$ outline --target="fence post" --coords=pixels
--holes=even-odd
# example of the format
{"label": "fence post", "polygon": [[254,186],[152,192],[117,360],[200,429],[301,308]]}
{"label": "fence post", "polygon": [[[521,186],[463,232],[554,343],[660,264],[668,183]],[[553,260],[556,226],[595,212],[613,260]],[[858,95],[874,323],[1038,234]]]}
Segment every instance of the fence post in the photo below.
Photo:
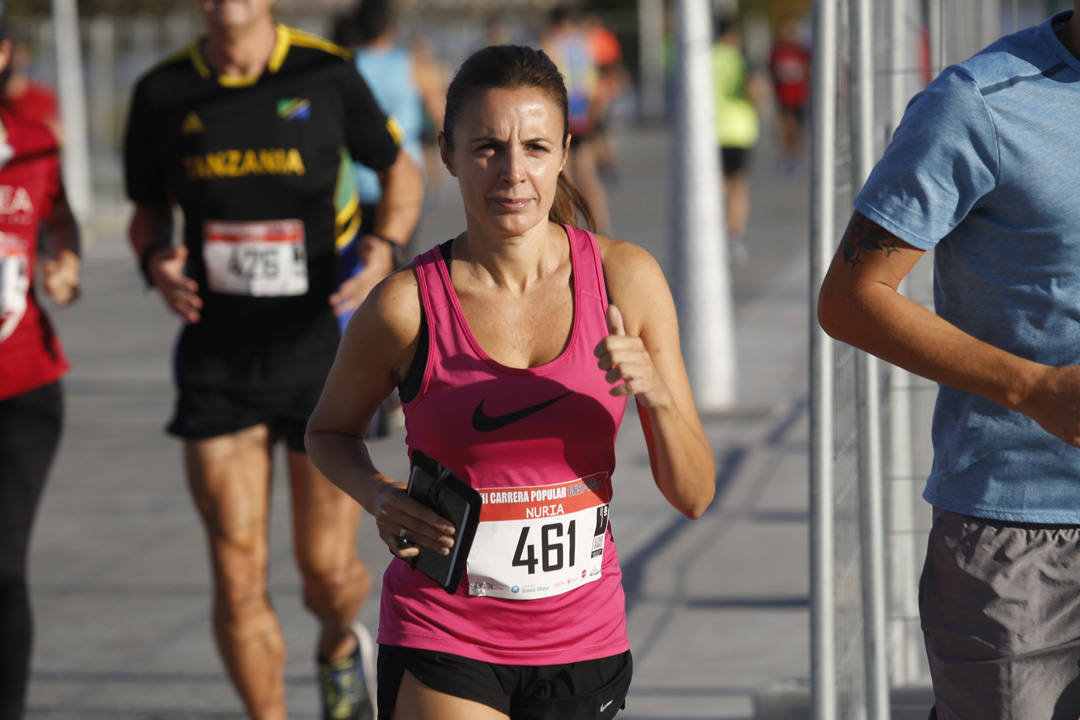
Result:
{"label": "fence post", "polygon": [[830,262],[836,236],[835,219],[835,199],[836,71],[837,11],[836,0],[814,0],[813,90],[811,158],[810,289],[810,463],[810,483],[811,687],[813,720],[836,720],[834,554],[832,499],[833,490],[834,418],[833,413],[834,379],[832,371],[833,342],[817,323],[818,292]]}
{"label": "fence post", "polygon": [[[858,352],[856,363],[856,389],[859,447],[859,499],[863,619],[867,712],[869,720],[887,720],[890,716],[886,650],[881,435],[880,376],[878,359],[866,352]],[[849,0],[852,57],[850,65],[852,148],[852,193],[856,193],[871,172],[874,154],[874,134],[873,113],[874,101],[871,0]]]}
{"label": "fence post", "polygon": [[[914,415],[911,393],[915,380],[913,375],[893,364],[888,370],[889,423],[887,484],[889,521],[888,584],[889,612],[893,618],[889,674],[892,685],[907,685],[919,675],[920,658],[925,658],[921,636],[913,631],[911,619],[918,617],[917,598],[918,567],[915,536],[911,531],[915,526],[915,503],[912,485],[916,482],[912,431]],[[910,37],[912,0],[890,0],[890,35],[889,116],[884,123],[887,139],[898,124],[915,83],[911,70],[917,69]],[[906,295],[911,284],[905,279],[899,290]]]}

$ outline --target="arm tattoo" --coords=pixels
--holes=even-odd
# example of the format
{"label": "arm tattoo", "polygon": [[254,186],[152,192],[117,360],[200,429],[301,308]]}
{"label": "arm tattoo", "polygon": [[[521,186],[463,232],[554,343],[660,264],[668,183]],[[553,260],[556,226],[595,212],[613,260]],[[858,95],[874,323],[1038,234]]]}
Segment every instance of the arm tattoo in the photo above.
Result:
{"label": "arm tattoo", "polygon": [[885,251],[887,256],[900,251],[899,240],[891,234],[861,214],[856,212],[852,217],[845,231],[842,241],[844,262],[849,263],[853,269],[863,262],[865,254],[872,251]]}

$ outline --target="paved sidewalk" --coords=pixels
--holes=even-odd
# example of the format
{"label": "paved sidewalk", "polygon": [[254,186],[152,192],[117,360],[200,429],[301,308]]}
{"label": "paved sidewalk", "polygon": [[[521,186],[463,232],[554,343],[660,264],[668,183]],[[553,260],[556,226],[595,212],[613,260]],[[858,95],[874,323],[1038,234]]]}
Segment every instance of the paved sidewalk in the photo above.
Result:
{"label": "paved sidewalk", "polygon": [[[32,580],[37,629],[28,718],[113,718],[127,720],[242,717],[239,704],[223,673],[209,630],[209,575],[202,532],[183,483],[179,445],[161,433],[172,403],[168,363],[177,324],[142,286],[118,228],[100,230],[86,257],[84,300],[71,310],[53,313],[75,367],[67,381],[68,416],[64,440],[44,498],[33,547]],[[734,274],[740,398],[736,411],[705,420],[718,463],[718,499],[702,519],[690,523],[665,503],[651,480],[644,442],[633,410],[628,411],[619,440],[613,522],[625,574],[635,674],[625,720],[751,718],[753,693],[777,680],[808,675],[807,376],[807,188],[805,179],[776,176],[768,147],[756,159],[749,264]],[[625,129],[619,135],[622,164],[611,194],[616,236],[646,246],[668,267],[668,138],[660,129]],[[313,657],[314,622],[304,611],[290,549],[287,488],[279,471],[275,480],[271,534],[271,591],[290,649],[287,683],[292,718],[316,718]],[[417,250],[456,233],[462,227],[456,187],[447,184],[430,197]],[[376,463],[392,476],[404,477],[407,462],[399,435],[371,443]],[[361,530],[360,550],[378,577],[389,557],[367,522]],[[361,617],[373,629],[379,612],[377,588]]]}

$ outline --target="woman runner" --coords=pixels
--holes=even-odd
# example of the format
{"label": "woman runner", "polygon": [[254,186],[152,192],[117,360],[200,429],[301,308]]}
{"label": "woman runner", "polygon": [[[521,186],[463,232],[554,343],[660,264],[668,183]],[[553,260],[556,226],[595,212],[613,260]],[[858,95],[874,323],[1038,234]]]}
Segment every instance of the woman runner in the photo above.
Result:
{"label": "woman runner", "polygon": [[[543,52],[520,46],[495,46],[478,51],[461,66],[448,91],[445,126],[439,140],[443,161],[460,186],[466,219],[466,231],[421,255],[374,290],[349,324],[322,396],[308,424],[307,445],[316,465],[375,517],[381,538],[395,556],[384,576],[379,635],[379,717],[401,719],[612,718],[623,705],[632,672],[621,575],[607,515],[615,460],[614,443],[628,395],[636,398],[656,483],[668,502],[692,519],[701,515],[714,497],[714,460],[694,405],[680,350],[674,302],[660,268],[645,250],[574,227],[575,209],[590,226],[589,210],[562,173],[570,147],[565,86],[557,68]],[[424,451],[478,490],[485,500],[462,584],[452,596],[408,564],[422,546],[447,554],[455,541],[455,527],[407,495],[405,483],[383,475],[373,465],[362,438],[373,413],[396,385],[401,396],[410,451]]]}

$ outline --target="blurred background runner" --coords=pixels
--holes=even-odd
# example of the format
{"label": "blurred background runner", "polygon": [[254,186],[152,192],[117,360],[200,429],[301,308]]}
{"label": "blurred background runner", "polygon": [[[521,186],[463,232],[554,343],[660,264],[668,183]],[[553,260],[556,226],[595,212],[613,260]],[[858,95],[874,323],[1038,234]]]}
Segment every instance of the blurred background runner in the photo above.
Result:
{"label": "blurred background runner", "polygon": [[610,131],[613,106],[623,90],[631,81],[623,61],[622,49],[617,36],[605,23],[599,14],[592,12],[584,16],[583,23],[597,70],[597,83],[594,114],[596,118],[594,131],[596,159],[599,173],[606,180],[614,180],[617,176],[617,159],[615,142]]}
{"label": "blurred background runner", "polygon": [[[350,13],[339,20],[336,34],[353,49],[357,70],[364,79],[382,111],[395,119],[401,133],[401,147],[419,168],[426,166],[422,141],[426,131],[432,139],[441,133],[447,82],[446,72],[432,57],[422,42],[418,52],[399,43],[397,18],[391,0],[363,0]],[[364,235],[374,232],[382,188],[377,172],[344,157],[352,174],[352,189],[359,203],[359,224],[355,232],[343,232],[337,239],[340,276],[343,282],[363,269],[357,250]],[[374,418],[369,432],[376,437],[388,435],[391,429],[403,427],[404,421],[397,395],[391,395]],[[338,313],[342,332],[352,314],[352,309]],[[395,267],[405,258],[400,256],[395,259]]]}
{"label": "blurred background runner", "polygon": [[[55,331],[38,299],[39,287],[59,306],[66,306],[78,297],[80,275],[79,232],[67,203],[60,174],[59,150],[54,131],[41,122],[15,114],[6,104],[0,107],[0,719],[19,720],[23,715],[31,657],[33,626],[28,579],[30,537],[48,473],[57,450],[63,423],[63,393],[60,380],[70,367]],[[12,61],[13,48],[4,31],[4,5],[0,1],[0,86]]]}
{"label": "blurred background runner", "polygon": [[793,16],[783,21],[776,33],[776,38],[770,53],[770,71],[777,104],[777,126],[780,139],[781,169],[786,175],[797,171],[802,159],[806,120],[810,97],[811,69],[811,51],[805,40],[805,28],[801,17]]}
{"label": "blurred background runner", "polygon": [[[399,43],[397,20],[391,0],[362,0],[351,13],[342,19],[339,34],[353,50],[356,66],[382,111],[395,119],[400,130],[400,146],[419,167],[424,166],[421,138],[427,126],[435,134],[441,132],[447,79],[442,68],[431,60],[430,55],[415,52]],[[349,246],[338,245],[343,279],[359,271],[354,243],[364,234],[373,232],[382,191],[380,180],[375,171],[362,165],[352,164],[356,194],[360,204],[359,234],[349,238]],[[340,317],[346,320],[351,313],[343,313]]]}
{"label": "blurred background runner", "polygon": [[715,115],[717,142],[720,148],[728,248],[732,262],[743,265],[749,258],[746,234],[750,211],[749,166],[752,151],[760,135],[758,111],[765,101],[761,78],[755,73],[751,73],[744,53],[742,34],[735,16],[721,16],[716,21],[712,59],[713,79],[715,90]]}
{"label": "blurred background runner", "polygon": [[568,8],[559,6],[550,12],[548,26],[539,40],[539,46],[555,63],[564,78],[569,100],[569,122],[571,137],[571,150],[566,167],[568,175],[584,196],[592,212],[597,232],[602,235],[610,235],[612,226],[606,191],[599,170],[599,155],[596,129],[603,110],[600,92],[600,75],[588,32],[579,24]]}
{"label": "blurred background runner", "polygon": [[12,49],[7,81],[4,86],[0,101],[6,109],[19,118],[43,123],[52,130],[58,139],[62,138],[58,101],[54,89],[33,79],[28,75],[32,52],[30,45],[18,36],[10,39]]}

